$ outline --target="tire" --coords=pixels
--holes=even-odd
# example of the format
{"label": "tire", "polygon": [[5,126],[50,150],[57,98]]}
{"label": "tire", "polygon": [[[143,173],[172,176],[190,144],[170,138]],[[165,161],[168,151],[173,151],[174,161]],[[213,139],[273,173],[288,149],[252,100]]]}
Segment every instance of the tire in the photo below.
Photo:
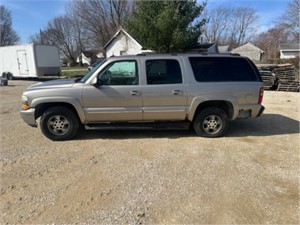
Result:
{"label": "tire", "polygon": [[48,138],[54,141],[61,141],[68,140],[74,138],[77,134],[80,126],[79,121],[77,116],[74,112],[69,109],[65,107],[52,107],[45,111],[40,121],[40,126],[43,134]]}
{"label": "tire", "polygon": [[198,113],[193,123],[194,130],[196,131],[197,135],[204,137],[213,138],[225,136],[224,135],[228,127],[229,123],[227,115],[225,111],[217,107],[207,107],[209,108],[205,108]]}
{"label": "tire", "polygon": [[13,73],[8,72],[6,75],[7,80],[13,80],[14,78],[12,74]]}
{"label": "tire", "polygon": [[2,78],[6,78],[8,80],[13,80],[13,76],[12,73],[8,72],[3,72],[2,74]]}

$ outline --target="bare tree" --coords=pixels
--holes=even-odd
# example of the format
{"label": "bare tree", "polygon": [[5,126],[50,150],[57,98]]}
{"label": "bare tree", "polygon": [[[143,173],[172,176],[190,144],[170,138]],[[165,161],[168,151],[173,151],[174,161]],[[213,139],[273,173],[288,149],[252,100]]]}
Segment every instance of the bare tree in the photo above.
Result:
{"label": "bare tree", "polygon": [[231,38],[231,39],[232,44],[236,44],[237,45],[233,47],[236,47],[245,42],[245,39],[249,39],[250,37],[249,36],[256,32],[257,22],[259,18],[255,10],[251,8],[247,7],[240,7],[235,10],[233,15],[232,16],[234,24],[232,23],[231,23],[235,29],[232,29]]}
{"label": "bare tree", "polygon": [[56,45],[59,46],[61,53],[68,59],[71,64],[76,64],[76,59],[79,53],[83,49],[82,45],[80,37],[79,38],[80,33],[78,30],[78,24],[71,18],[67,16],[60,16],[55,18],[48,22],[46,29],[42,30],[37,34],[30,37],[30,40],[35,43]]}
{"label": "bare tree", "polygon": [[228,44],[232,48],[238,46],[248,40],[255,30],[257,26],[259,17],[254,9],[247,7],[240,7],[236,8],[221,6],[206,13],[206,17],[210,20],[206,25],[205,34],[208,40],[211,39],[216,42],[220,44]]}
{"label": "bare tree", "polygon": [[207,18],[208,22],[205,26],[204,32],[205,38],[206,36],[207,41],[215,41],[219,44],[223,44],[222,42],[227,38],[228,32],[229,23],[228,19],[232,13],[233,9],[232,8],[220,6],[220,7],[213,9],[210,11],[205,11],[204,15],[202,17]]}
{"label": "bare tree", "polygon": [[54,44],[59,46],[62,54],[72,63],[74,63],[78,55],[81,51],[99,49],[104,46],[116,31],[116,30],[125,25],[126,21],[131,15],[135,6],[135,0],[130,1],[120,0],[95,0],[91,1],[71,1],[67,3],[65,7],[67,13],[63,16],[57,17],[48,22],[47,27],[38,33],[31,36],[30,40],[35,43],[48,44]]}
{"label": "bare tree", "polygon": [[300,26],[300,17],[299,13],[300,11],[300,0],[290,0],[283,14],[279,19],[277,22],[277,26],[285,26],[289,31],[289,37],[290,41],[295,41],[299,42]]}
{"label": "bare tree", "polygon": [[86,30],[90,39],[95,43],[96,47],[103,47],[116,31],[118,28],[125,26],[126,21],[131,15],[135,6],[135,1],[113,0],[94,0],[92,1],[74,1],[70,3],[72,10],[81,20],[82,24]]}
{"label": "bare tree", "polygon": [[12,24],[11,12],[2,5],[0,5],[0,46],[5,46],[18,44],[17,43],[21,40],[14,29],[13,31]]}
{"label": "bare tree", "polygon": [[280,43],[285,42],[287,41],[288,37],[288,33],[286,27],[282,26],[277,26],[275,27],[270,29],[266,32],[262,33],[257,37],[254,44],[265,51],[265,56],[268,61],[273,61],[278,59],[279,57],[279,47]]}

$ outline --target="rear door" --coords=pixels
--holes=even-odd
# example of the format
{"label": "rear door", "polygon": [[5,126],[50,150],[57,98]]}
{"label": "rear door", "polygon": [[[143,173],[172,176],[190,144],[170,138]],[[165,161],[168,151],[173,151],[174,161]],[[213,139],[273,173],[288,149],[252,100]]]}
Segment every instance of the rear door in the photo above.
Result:
{"label": "rear door", "polygon": [[17,54],[18,68],[21,75],[28,75],[29,73],[28,65],[27,56],[26,50],[17,50]]}
{"label": "rear door", "polygon": [[145,70],[146,80],[145,79],[146,84],[143,88],[143,119],[147,121],[160,121],[164,120],[168,121],[173,120],[184,120],[186,116],[187,92],[187,87],[186,87],[182,70],[182,63],[176,58],[162,58],[160,59],[155,58],[151,59],[144,59],[143,62]]}

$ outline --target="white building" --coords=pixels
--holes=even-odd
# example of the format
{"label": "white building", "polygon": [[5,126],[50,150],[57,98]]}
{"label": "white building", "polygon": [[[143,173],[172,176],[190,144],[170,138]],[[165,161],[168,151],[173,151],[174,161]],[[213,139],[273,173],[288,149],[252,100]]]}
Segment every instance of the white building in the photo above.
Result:
{"label": "white building", "polygon": [[228,53],[229,51],[229,45],[225,45],[223,46],[218,46],[218,49],[219,53]]}
{"label": "white building", "polygon": [[134,55],[147,52],[153,52],[150,50],[142,50],[142,46],[130,35],[123,29],[119,29],[116,34],[112,37],[104,47],[104,49],[106,52],[106,57],[125,55]]}
{"label": "white building", "polygon": [[249,42],[247,42],[247,43],[232,50],[231,53],[236,53],[241,55],[242,56],[248,57],[250,59],[254,61],[261,61],[263,56],[265,52],[251,43]]}
{"label": "white building", "polygon": [[286,59],[295,58],[300,56],[300,48],[299,44],[280,44],[280,59]]}
{"label": "white building", "polygon": [[96,50],[93,50],[89,51],[82,51],[78,56],[76,60],[77,63],[82,63],[83,65],[87,65],[87,66],[92,64],[92,63],[98,59],[104,58],[103,53],[100,51]]}

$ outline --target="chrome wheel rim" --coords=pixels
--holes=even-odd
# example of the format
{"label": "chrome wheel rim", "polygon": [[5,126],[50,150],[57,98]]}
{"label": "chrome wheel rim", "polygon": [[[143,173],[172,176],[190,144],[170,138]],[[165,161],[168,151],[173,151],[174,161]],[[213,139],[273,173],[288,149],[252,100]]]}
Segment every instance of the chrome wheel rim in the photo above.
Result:
{"label": "chrome wheel rim", "polygon": [[64,135],[68,132],[70,128],[70,124],[69,120],[65,117],[61,115],[55,115],[51,117],[50,117],[48,121],[47,126],[49,130],[52,134],[57,135],[59,136]]}
{"label": "chrome wheel rim", "polygon": [[202,127],[205,132],[206,133],[211,135],[214,134],[218,133],[222,128],[223,127],[223,123],[221,117],[220,117],[216,115],[209,115],[203,120]]}

